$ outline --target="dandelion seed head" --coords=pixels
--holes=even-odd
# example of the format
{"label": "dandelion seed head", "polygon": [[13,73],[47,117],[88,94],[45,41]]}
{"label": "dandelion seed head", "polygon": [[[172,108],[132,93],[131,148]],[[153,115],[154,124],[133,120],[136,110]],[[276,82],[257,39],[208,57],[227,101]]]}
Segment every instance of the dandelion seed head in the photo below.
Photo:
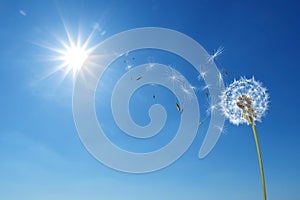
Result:
{"label": "dandelion seed head", "polygon": [[253,78],[249,79],[242,77],[239,81],[235,80],[222,92],[221,99],[221,105],[222,111],[227,118],[228,118],[230,122],[236,125],[240,124],[245,123],[249,124],[249,120],[246,119],[250,117],[255,121],[259,121],[264,116],[266,111],[268,108],[268,102],[269,96],[267,92],[267,89],[263,87],[261,83],[257,81]]}

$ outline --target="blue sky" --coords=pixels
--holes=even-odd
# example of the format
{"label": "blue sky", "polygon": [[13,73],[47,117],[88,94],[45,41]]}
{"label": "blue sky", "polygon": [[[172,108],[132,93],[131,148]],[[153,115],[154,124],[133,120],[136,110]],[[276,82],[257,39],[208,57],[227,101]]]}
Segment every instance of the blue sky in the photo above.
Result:
{"label": "blue sky", "polygon": [[[110,199],[114,200],[125,199],[166,199],[245,200],[262,199],[261,186],[255,145],[251,129],[247,125],[235,126],[225,122],[226,130],[209,156],[200,161],[197,156],[209,123],[200,127],[193,143],[186,153],[172,165],[162,170],[147,174],[129,174],[116,171],[105,166],[92,157],[81,143],[77,133],[72,114],[72,95],[73,79],[71,73],[63,80],[63,71],[59,71],[47,78],[42,78],[60,63],[49,59],[53,53],[37,44],[60,46],[56,38],[67,39],[63,23],[67,25],[72,35],[76,36],[80,30],[83,37],[87,37],[98,23],[101,28],[94,36],[91,43],[96,44],[117,33],[134,28],[150,26],[170,28],[182,32],[196,40],[210,53],[220,46],[224,46],[224,52],[217,59],[230,75],[224,82],[228,83],[241,76],[252,77],[253,75],[267,87],[270,95],[270,108],[262,123],[257,125],[264,164],[268,198],[273,200],[290,199],[300,199],[299,189],[300,181],[300,153],[298,128],[299,110],[297,103],[300,97],[298,86],[300,47],[299,4],[295,1],[164,1],[117,1],[83,0],[74,1],[0,0],[0,42],[0,88],[1,94],[0,105],[0,199],[65,199]],[[173,129],[180,116],[172,106],[175,100],[171,93],[160,88],[149,87],[137,92],[136,99],[131,102],[132,112],[138,123],[146,123],[148,119],[140,115],[153,101],[153,92],[156,96],[156,100],[166,106],[171,118],[166,128]],[[164,54],[155,54],[154,59],[179,68],[184,61]],[[125,137],[117,137],[114,126],[111,137],[118,144],[130,147]],[[201,109],[201,115],[205,115],[205,92],[199,92],[198,96]],[[196,85],[192,70],[185,68],[181,72]],[[148,57],[138,54],[132,64],[147,61]],[[102,114],[103,105],[97,105],[97,114],[100,120]],[[98,98],[106,98],[101,92],[97,90]],[[167,136],[161,140],[165,143],[169,137]]]}

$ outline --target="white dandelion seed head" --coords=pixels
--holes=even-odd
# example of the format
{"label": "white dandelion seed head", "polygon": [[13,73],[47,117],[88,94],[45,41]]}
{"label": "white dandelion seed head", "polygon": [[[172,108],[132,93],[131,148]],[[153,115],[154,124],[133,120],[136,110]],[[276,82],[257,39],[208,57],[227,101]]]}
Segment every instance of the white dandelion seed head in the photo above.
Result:
{"label": "white dandelion seed head", "polygon": [[[221,105],[222,111],[227,118],[228,118],[230,122],[236,125],[240,124],[245,123],[249,124],[249,120],[247,120],[247,116],[253,118],[254,121],[259,121],[264,116],[267,109],[268,109],[269,97],[268,92],[267,94],[267,89],[263,87],[261,83],[257,81],[253,78],[249,79],[243,77],[237,81],[236,80],[232,83],[222,92],[221,99]],[[242,106],[239,104],[243,104],[246,107],[243,112]],[[253,108],[253,112],[248,110]],[[253,101],[250,103],[247,101],[249,100]],[[251,113],[252,116],[248,114]]]}

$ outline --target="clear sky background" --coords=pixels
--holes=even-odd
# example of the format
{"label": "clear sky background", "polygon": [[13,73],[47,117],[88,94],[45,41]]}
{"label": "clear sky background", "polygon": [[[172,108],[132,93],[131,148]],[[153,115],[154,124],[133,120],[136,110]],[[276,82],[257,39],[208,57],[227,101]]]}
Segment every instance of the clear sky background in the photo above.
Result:
{"label": "clear sky background", "polygon": [[[90,43],[97,44],[112,35],[129,29],[148,26],[164,27],[182,32],[196,40],[211,54],[220,46],[224,46],[224,53],[217,58],[223,69],[229,72],[229,77],[225,79],[226,84],[241,76],[252,77],[253,75],[267,87],[270,95],[270,108],[262,123],[257,125],[264,164],[268,199],[273,200],[295,200],[300,199],[299,189],[300,183],[299,109],[298,102],[300,98],[299,88],[300,28],[299,24],[300,8],[298,1],[270,1],[216,1],[212,0],[186,1],[161,1],[157,0],[141,1],[66,0],[62,1],[18,0],[0,0],[0,114],[0,199],[13,200],[21,199],[28,200],[52,199],[71,200],[91,199],[134,200],[141,199],[145,200],[160,199],[247,200],[262,199],[260,177],[255,144],[250,127],[245,125],[235,126],[226,121],[225,130],[213,151],[204,160],[199,160],[197,155],[207,129],[208,120],[199,129],[198,134],[188,151],[176,162],[167,168],[153,173],[136,175],[119,172],[104,166],[88,153],[78,137],[72,115],[72,95],[73,79],[71,73],[63,79],[64,70],[59,71],[47,78],[42,78],[60,63],[49,59],[53,53],[37,44],[43,44],[59,47],[58,39],[67,40],[64,22],[73,36],[77,36],[79,29],[84,39],[97,27],[96,33]],[[156,100],[166,106],[171,117],[166,127],[168,131],[176,128],[179,117],[174,106],[175,101],[170,92],[153,87],[146,87],[135,94],[136,99],[131,102],[131,110],[136,122],[142,124],[147,122],[143,114],[154,101],[152,97],[155,92]],[[185,62],[169,55],[153,54],[152,59],[180,68]],[[128,149],[132,146],[124,136],[118,138],[116,128],[111,126],[111,139]],[[130,57],[133,66],[145,62],[150,57],[137,53],[134,60]],[[197,84],[194,74],[185,67],[181,71],[199,88],[203,87],[202,83]],[[201,115],[205,115],[205,91],[199,91],[198,96],[201,109]],[[99,119],[104,116],[102,110],[108,107],[96,104]],[[148,146],[136,146],[136,151],[147,151]],[[97,98],[107,98],[97,91]],[[167,136],[160,141],[167,142],[171,136]],[[120,69],[125,69],[120,60]]]}

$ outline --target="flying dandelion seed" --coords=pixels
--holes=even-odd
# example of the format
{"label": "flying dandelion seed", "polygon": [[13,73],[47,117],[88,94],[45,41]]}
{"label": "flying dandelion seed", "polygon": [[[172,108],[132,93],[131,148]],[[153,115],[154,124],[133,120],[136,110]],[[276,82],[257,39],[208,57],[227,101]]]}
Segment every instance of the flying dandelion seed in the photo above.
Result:
{"label": "flying dandelion seed", "polygon": [[176,103],[176,107],[179,112],[181,109],[181,108],[177,102]]}
{"label": "flying dandelion seed", "polygon": [[225,70],[223,71],[225,72],[223,72],[226,78],[229,78],[229,72]]}
{"label": "flying dandelion seed", "polygon": [[191,85],[189,86],[191,90],[195,91],[195,92],[199,90],[200,89],[194,86]]}
{"label": "flying dandelion seed", "polygon": [[190,85],[189,86],[183,85],[181,85],[181,89],[183,92],[185,96],[185,100],[189,100],[191,102],[194,96],[193,93],[193,91]]}
{"label": "flying dandelion seed", "polygon": [[207,112],[208,114],[215,111],[216,109],[217,111],[218,105],[214,104],[210,105],[210,106],[207,110]]}
{"label": "flying dandelion seed", "polygon": [[205,94],[206,98],[209,98],[209,93],[207,91]]}
{"label": "flying dandelion seed", "polygon": [[207,75],[207,71],[202,71],[197,78],[199,79],[197,80],[205,80],[205,79]]}
{"label": "flying dandelion seed", "polygon": [[168,69],[166,73],[167,73],[167,78],[172,82],[173,88],[174,88],[176,84],[177,84],[181,85],[184,81],[183,82],[184,78],[179,72],[178,72],[172,68],[170,69]]}
{"label": "flying dandelion seed", "polygon": [[130,71],[128,70],[132,69],[132,65],[127,65],[125,69],[126,71]]}
{"label": "flying dandelion seed", "polygon": [[222,84],[223,82],[223,77],[221,73],[219,73],[218,76],[218,80],[219,84]]}
{"label": "flying dandelion seed", "polygon": [[223,127],[219,126],[214,126],[217,130],[218,128],[218,132],[219,130],[222,134],[224,131],[224,127],[222,126]]}
{"label": "flying dandelion seed", "polygon": [[200,74],[197,76],[197,78],[199,81],[203,79],[202,78]]}
{"label": "flying dandelion seed", "polygon": [[150,71],[154,69],[155,65],[155,63],[149,63],[146,68],[146,71]]}
{"label": "flying dandelion seed", "polygon": [[209,57],[207,63],[213,62],[216,58],[224,52],[224,47],[220,46],[214,53],[214,54]]}
{"label": "flying dandelion seed", "polygon": [[251,124],[254,137],[256,145],[257,153],[259,162],[262,186],[263,199],[266,200],[266,188],[265,183],[263,166],[262,159],[255,123],[255,121],[261,121],[261,117],[265,116],[265,113],[268,108],[268,100],[269,98],[266,87],[265,89],[260,82],[255,81],[254,77],[251,79],[242,78],[236,82],[236,80],[231,84],[226,89],[222,94],[221,99],[221,106],[224,114],[229,120],[232,124],[238,125],[244,123]]}
{"label": "flying dandelion seed", "polygon": [[206,111],[206,116],[210,116],[212,113],[216,112],[220,112],[220,98],[218,97],[211,97],[207,92],[208,96],[207,97],[209,101],[208,100],[208,105]]}
{"label": "flying dandelion seed", "polygon": [[211,86],[208,84],[207,84],[201,89],[204,90],[209,89]]}
{"label": "flying dandelion seed", "polygon": [[179,113],[182,114],[183,110],[183,108],[181,108],[179,104],[176,102],[176,107]]}

